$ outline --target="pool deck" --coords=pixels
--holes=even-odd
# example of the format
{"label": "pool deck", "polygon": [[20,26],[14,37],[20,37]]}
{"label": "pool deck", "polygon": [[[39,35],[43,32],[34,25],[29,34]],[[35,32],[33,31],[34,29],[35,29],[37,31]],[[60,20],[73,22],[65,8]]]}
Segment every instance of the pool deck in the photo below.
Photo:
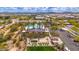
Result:
{"label": "pool deck", "polygon": [[29,29],[25,32],[45,32],[45,29]]}

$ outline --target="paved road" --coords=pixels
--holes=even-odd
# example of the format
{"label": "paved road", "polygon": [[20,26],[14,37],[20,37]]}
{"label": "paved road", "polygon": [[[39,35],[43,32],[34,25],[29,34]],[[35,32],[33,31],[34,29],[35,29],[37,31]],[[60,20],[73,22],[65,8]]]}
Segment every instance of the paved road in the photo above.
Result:
{"label": "paved road", "polygon": [[73,42],[72,38],[68,37],[70,36],[67,36],[71,34],[65,31],[57,31],[60,35],[61,40],[64,42],[65,46],[67,46],[70,51],[79,51],[79,43],[77,43]]}

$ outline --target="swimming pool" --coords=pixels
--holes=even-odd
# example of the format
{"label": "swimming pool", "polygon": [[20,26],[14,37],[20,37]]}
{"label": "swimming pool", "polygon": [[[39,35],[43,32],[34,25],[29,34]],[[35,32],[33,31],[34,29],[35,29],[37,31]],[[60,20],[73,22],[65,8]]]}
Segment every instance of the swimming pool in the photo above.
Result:
{"label": "swimming pool", "polygon": [[42,24],[38,25],[40,24],[29,24],[24,28],[27,29],[40,29],[38,28],[43,29],[44,26]]}

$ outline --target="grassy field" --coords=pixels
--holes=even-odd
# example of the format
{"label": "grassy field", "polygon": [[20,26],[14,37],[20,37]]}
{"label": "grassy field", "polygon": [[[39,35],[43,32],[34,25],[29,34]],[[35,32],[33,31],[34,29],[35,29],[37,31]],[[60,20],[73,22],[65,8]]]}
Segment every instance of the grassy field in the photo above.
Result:
{"label": "grassy field", "polygon": [[50,46],[36,46],[38,47],[35,46],[33,47],[29,47],[28,46],[27,51],[56,51],[56,49]]}

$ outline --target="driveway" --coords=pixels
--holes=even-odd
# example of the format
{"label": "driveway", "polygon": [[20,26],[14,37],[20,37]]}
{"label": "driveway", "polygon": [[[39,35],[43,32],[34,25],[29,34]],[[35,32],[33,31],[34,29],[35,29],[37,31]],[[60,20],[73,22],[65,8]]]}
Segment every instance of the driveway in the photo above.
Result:
{"label": "driveway", "polygon": [[63,42],[64,42],[65,46],[67,46],[70,51],[79,51],[79,43],[74,42],[73,39],[74,38],[69,37],[70,33],[65,31],[61,31],[59,30],[56,32],[58,32],[60,37]]}

